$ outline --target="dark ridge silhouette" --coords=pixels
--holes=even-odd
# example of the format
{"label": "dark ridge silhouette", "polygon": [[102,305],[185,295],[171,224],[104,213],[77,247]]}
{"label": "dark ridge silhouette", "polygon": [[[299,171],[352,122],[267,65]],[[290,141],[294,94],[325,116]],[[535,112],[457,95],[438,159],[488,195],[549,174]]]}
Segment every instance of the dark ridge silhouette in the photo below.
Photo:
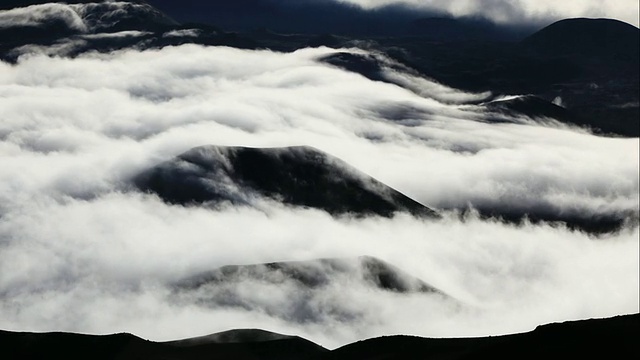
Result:
{"label": "dark ridge silhouette", "polygon": [[5,359],[118,359],[122,360],[137,359],[237,359],[241,360],[292,359],[328,360],[357,359],[367,360],[382,359],[437,359],[460,360],[466,359],[563,358],[605,358],[609,359],[636,358],[640,355],[640,349],[637,345],[637,337],[640,331],[640,315],[634,314],[609,318],[572,321],[539,326],[534,331],[511,335],[476,338],[454,338],[438,339],[409,336],[388,336],[361,341],[330,351],[316,344],[298,337],[275,334],[253,329],[232,331],[199,338],[162,343],[147,341],[128,334],[107,335],[103,336],[60,333],[24,333],[0,331],[0,341]]}
{"label": "dark ridge silhouette", "polygon": [[276,284],[291,281],[304,288],[310,289],[328,286],[339,277],[349,277],[350,280],[359,282],[376,289],[401,293],[418,292],[436,293],[444,295],[444,293],[424,282],[406,273],[394,266],[376,258],[364,256],[354,259],[323,259],[308,261],[278,262],[254,265],[231,265],[193,276],[177,283],[176,287],[183,290],[196,289],[200,287],[224,283],[232,283],[250,280],[256,280]]}
{"label": "dark ridge silhouette", "polygon": [[348,345],[330,352],[330,359],[417,359],[480,359],[549,358],[553,359],[566,358],[633,358],[640,354],[636,339],[640,329],[640,316],[635,314],[605,319],[597,319],[567,322],[540,326],[531,332],[512,335],[478,338],[454,339],[434,339],[404,336],[392,336],[367,340]]}
{"label": "dark ridge silhouette", "polygon": [[417,216],[436,217],[436,213],[430,209],[370,177],[359,172],[340,160],[311,147],[260,148],[204,146],[192,149],[174,159],[150,169],[135,177],[134,184],[142,191],[155,193],[168,203],[185,205],[206,203],[217,204],[224,202],[249,205],[258,197],[268,198],[290,205],[321,209],[335,215],[343,214],[392,216],[396,212],[406,212]]}
{"label": "dark ridge silhouette", "polygon": [[180,340],[165,342],[167,345],[187,347],[215,343],[215,344],[228,343],[264,342],[269,341],[294,339],[300,337],[271,332],[259,329],[235,329],[204,336]]}
{"label": "dark ridge silhouette", "polygon": [[597,56],[627,59],[637,59],[640,55],[640,31],[637,27],[621,21],[610,19],[599,19],[575,18],[558,21],[544,28],[523,40],[525,46],[541,53],[559,56],[573,55],[582,56]]}
{"label": "dark ridge silhouette", "polygon": [[97,359],[101,360],[154,359],[176,360],[203,359],[221,360],[232,359],[246,360],[269,359],[298,359],[302,357],[308,359],[321,359],[327,350],[312,342],[298,337],[273,334],[272,339],[268,339],[259,331],[236,330],[234,337],[242,341],[219,341],[219,337],[226,338],[230,336],[225,334],[213,335],[212,341],[206,341],[207,337],[199,339],[160,343],[148,341],[129,334],[120,334],[99,336],[65,333],[24,333],[0,331],[0,343],[3,349],[3,359],[26,359],[33,360],[58,358],[59,359]]}

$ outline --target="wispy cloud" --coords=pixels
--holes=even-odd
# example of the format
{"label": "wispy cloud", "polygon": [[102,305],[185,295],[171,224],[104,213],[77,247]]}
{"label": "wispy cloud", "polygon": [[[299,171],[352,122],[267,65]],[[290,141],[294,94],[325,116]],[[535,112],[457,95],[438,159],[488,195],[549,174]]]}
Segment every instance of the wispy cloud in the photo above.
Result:
{"label": "wispy cloud", "polygon": [[0,28],[6,28],[18,26],[40,26],[53,21],[61,21],[69,28],[77,31],[84,32],[88,30],[87,26],[79,14],[75,11],[69,5],[56,3],[50,3],[52,4],[35,5],[22,8],[17,8],[9,10],[0,11]]}
{"label": "wispy cloud", "polygon": [[58,22],[65,24],[71,30],[83,33],[108,30],[122,22],[134,18],[138,21],[154,21],[161,24],[173,24],[173,21],[148,4],[140,3],[112,1],[98,2],[93,3],[79,4],[69,4],[52,2],[7,10],[0,10],[0,29],[20,26],[39,27]]}

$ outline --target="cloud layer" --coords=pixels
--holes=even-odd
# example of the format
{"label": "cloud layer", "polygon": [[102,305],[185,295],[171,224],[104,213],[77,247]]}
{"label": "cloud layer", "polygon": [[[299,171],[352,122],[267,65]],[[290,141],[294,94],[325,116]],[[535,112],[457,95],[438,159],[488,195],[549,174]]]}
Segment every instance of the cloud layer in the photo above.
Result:
{"label": "cloud layer", "polygon": [[108,1],[104,2],[96,1],[95,3],[79,4],[69,4],[53,2],[44,4],[40,4],[6,10],[0,10],[0,29],[14,27],[39,27],[58,22],[66,25],[68,29],[82,33],[107,30],[133,19],[137,21],[155,21],[161,24],[172,24],[174,22],[148,4],[119,1]]}
{"label": "cloud layer", "polygon": [[[542,322],[638,312],[638,226],[633,224],[619,233],[600,238],[544,224],[516,226],[446,213],[442,221],[426,221],[403,215],[394,218],[336,219],[321,211],[290,208],[266,201],[258,208],[209,209],[166,205],[154,196],[137,193],[128,180],[141,171],[198,145],[267,146],[310,145],[329,153],[433,208],[447,209],[486,204],[599,215],[614,213],[638,215],[638,139],[605,138],[551,122],[545,125],[520,117],[498,124],[489,122],[485,108],[468,103],[488,95],[466,94],[408,73],[387,69],[387,76],[412,86],[413,92],[393,84],[377,82],[317,61],[339,50],[323,48],[301,50],[290,54],[186,45],[156,50],[82,55],[74,60],[27,53],[14,65],[0,63],[0,155],[4,169],[0,173],[0,327],[17,330],[63,330],[98,333],[123,331],[158,340],[201,335],[231,328],[250,327],[303,335],[330,347],[381,334],[409,333],[427,336],[461,336],[494,334],[528,330]],[[369,289],[361,284],[345,284],[310,293],[292,287],[250,282],[229,290],[254,305],[250,308],[239,306],[210,307],[171,296],[172,282],[222,265],[354,256],[374,255],[454,296],[459,303],[431,295],[402,295]],[[294,309],[302,304],[314,315],[310,320],[300,319]]]}
{"label": "cloud layer", "polygon": [[598,0],[582,0],[561,2],[550,0],[487,0],[480,1],[476,0],[422,0],[337,0],[342,2],[354,4],[367,9],[373,9],[392,4],[406,4],[420,9],[437,10],[443,11],[455,16],[484,16],[497,22],[515,24],[526,22],[533,22],[537,23],[576,17],[602,17],[618,19],[637,26],[639,25],[638,15],[640,11],[638,2],[633,0],[602,1]]}

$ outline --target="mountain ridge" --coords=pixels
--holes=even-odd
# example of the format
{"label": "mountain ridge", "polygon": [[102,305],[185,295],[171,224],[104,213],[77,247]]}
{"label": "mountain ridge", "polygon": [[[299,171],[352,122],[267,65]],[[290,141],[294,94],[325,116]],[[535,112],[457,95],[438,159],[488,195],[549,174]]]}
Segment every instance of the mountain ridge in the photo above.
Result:
{"label": "mountain ridge", "polygon": [[[637,357],[640,353],[635,340],[640,329],[640,313],[606,318],[569,321],[542,325],[531,331],[517,334],[474,338],[426,338],[414,336],[384,336],[360,341],[330,350],[304,339],[255,329],[242,329],[223,332],[197,338],[191,344],[188,339],[165,342],[152,342],[127,333],[108,335],[91,335],[64,333],[35,333],[0,331],[0,342],[3,346],[3,353],[11,358],[48,359],[52,357],[63,357],[67,359],[132,359],[147,358],[170,359],[223,359],[232,357],[236,359],[292,359],[299,358],[333,360],[360,358],[364,360],[384,359],[421,359],[425,358],[468,359],[488,356],[495,359],[509,359],[526,354],[540,356],[580,356]],[[246,337],[244,342],[216,342],[216,338],[234,332],[236,337]],[[274,340],[264,340],[265,333]]]}

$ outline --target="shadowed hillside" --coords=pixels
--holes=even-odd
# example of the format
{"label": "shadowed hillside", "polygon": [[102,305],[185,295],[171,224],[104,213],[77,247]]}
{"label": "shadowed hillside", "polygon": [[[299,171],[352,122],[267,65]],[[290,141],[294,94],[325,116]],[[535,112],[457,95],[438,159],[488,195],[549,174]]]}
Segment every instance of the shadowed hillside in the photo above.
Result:
{"label": "shadowed hillside", "polygon": [[133,181],[140,190],[156,193],[166,202],[185,205],[203,203],[217,204],[225,202],[250,205],[262,197],[280,201],[285,204],[321,209],[336,215],[343,214],[392,216],[394,212],[407,212],[415,215],[432,217],[436,216],[434,211],[352,168],[342,161],[311,147],[261,148],[205,146],[190,150],[174,159],[159,165],[137,176]]}

